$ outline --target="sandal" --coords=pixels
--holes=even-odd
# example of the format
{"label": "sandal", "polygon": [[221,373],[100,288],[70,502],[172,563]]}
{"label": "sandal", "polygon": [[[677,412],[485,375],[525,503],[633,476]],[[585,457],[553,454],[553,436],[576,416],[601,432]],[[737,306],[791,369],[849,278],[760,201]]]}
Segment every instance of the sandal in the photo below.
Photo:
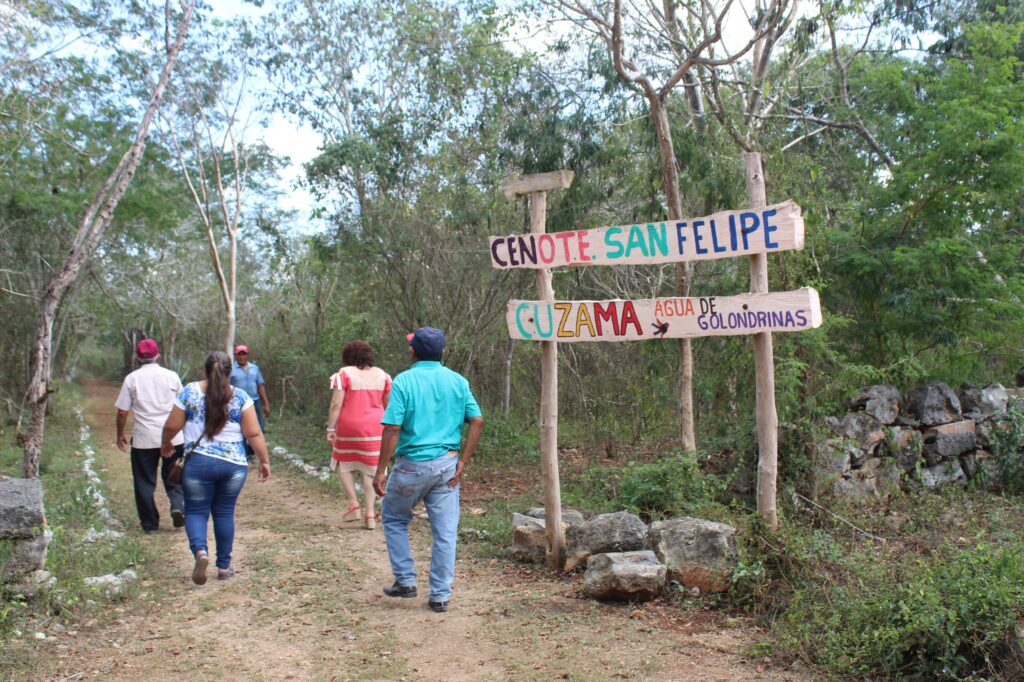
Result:
{"label": "sandal", "polygon": [[204,550],[198,550],[195,555],[195,561],[192,576],[193,583],[200,585],[204,585],[207,579],[208,553]]}
{"label": "sandal", "polygon": [[222,572],[218,572],[217,580],[228,580],[236,575],[236,571],[234,567],[229,567],[226,571]]}
{"label": "sandal", "polygon": [[372,514],[366,516],[364,520],[366,529],[370,530],[374,530],[376,526],[376,516]]}
{"label": "sandal", "polygon": [[360,518],[361,510],[358,502],[350,505],[346,511],[342,514],[341,519],[344,522],[356,520]]}

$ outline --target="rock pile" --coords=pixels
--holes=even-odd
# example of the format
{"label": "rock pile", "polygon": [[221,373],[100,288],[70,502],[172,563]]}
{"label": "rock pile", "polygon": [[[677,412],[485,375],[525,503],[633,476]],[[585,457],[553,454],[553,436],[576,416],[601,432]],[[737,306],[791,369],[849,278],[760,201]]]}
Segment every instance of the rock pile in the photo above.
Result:
{"label": "rock pile", "polygon": [[962,484],[992,465],[989,438],[998,417],[1006,412],[1011,391],[996,382],[981,389],[965,383],[957,393],[944,383],[936,381],[911,391],[904,401],[896,387],[882,385],[870,386],[849,402],[850,412],[841,419],[829,418],[825,423],[832,436],[814,445],[813,456],[816,474],[815,493],[855,498],[881,496],[900,488],[909,489],[919,486],[929,488],[952,483]]}
{"label": "rock pile", "polygon": [[[662,593],[670,580],[695,592],[720,592],[728,589],[730,577],[737,561],[736,530],[725,524],[689,517],[657,521],[649,527],[637,516],[625,511],[598,515],[586,520],[576,510],[563,510],[563,517],[566,528],[566,571],[585,565],[584,593],[596,599],[639,601],[649,600]],[[536,518],[536,509],[523,514],[513,514],[514,536],[513,551],[532,560],[544,560],[546,541],[543,518]]]}

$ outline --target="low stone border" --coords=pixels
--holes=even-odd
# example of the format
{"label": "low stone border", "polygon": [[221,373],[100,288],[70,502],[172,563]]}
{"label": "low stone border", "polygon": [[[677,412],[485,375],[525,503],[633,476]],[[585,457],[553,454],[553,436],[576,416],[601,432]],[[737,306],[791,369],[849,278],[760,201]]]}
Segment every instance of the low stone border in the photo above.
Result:
{"label": "low stone border", "polygon": [[[98,514],[106,526],[101,529],[90,528],[82,537],[82,541],[88,543],[115,540],[124,536],[124,532],[114,529],[123,527],[121,522],[111,512],[108,501],[102,490],[102,481],[96,472],[94,467],[96,452],[89,442],[91,435],[91,429],[85,421],[82,408],[73,409],[80,421],[79,434],[82,454],[86,455],[83,460],[83,470],[88,481],[87,491]],[[98,590],[107,600],[121,596],[129,583],[134,581],[139,577],[134,570],[127,568],[119,574],[110,574],[83,578],[84,584]]]}
{"label": "low stone border", "polygon": [[326,482],[331,480],[334,475],[333,471],[326,467],[316,467],[307,463],[300,456],[288,451],[284,446],[274,446],[270,451],[275,455],[284,459],[295,468],[299,469],[305,474],[319,479]]}
{"label": "low stone border", "polygon": [[123,536],[123,533],[113,529],[122,527],[121,523],[110,510],[108,502],[101,489],[102,481],[94,469],[95,451],[89,442],[91,435],[91,429],[85,421],[82,408],[75,407],[74,411],[80,421],[79,434],[82,453],[85,455],[82,467],[88,482],[87,491],[97,512],[107,527],[101,530],[91,529],[82,537],[84,542],[93,542],[103,539],[115,539]]}

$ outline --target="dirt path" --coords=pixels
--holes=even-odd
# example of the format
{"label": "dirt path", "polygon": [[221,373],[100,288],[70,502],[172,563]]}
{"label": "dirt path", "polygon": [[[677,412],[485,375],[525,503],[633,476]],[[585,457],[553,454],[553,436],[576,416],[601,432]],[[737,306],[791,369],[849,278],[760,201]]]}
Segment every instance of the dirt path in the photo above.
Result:
{"label": "dirt path", "polygon": [[[166,529],[142,541],[155,543],[163,560],[141,567],[142,589],[130,600],[113,606],[117,619],[103,625],[84,626],[57,650],[59,672],[50,679],[273,680],[789,680],[806,679],[744,659],[740,652],[758,639],[751,627],[699,612],[686,614],[650,606],[638,610],[577,598],[575,582],[543,580],[515,565],[474,559],[461,551],[451,612],[436,615],[426,608],[426,599],[396,600],[383,597],[380,587],[392,582],[381,532],[339,522],[341,502],[305,483],[275,459],[274,478],[262,485],[251,475],[238,505],[234,561],[240,573],[231,581],[212,580],[202,587],[190,583],[191,559],[183,532]],[[88,383],[87,415],[109,495],[127,527],[136,528],[126,456],[113,447],[115,386]],[[426,520],[415,520],[417,567],[424,588],[429,533]]]}

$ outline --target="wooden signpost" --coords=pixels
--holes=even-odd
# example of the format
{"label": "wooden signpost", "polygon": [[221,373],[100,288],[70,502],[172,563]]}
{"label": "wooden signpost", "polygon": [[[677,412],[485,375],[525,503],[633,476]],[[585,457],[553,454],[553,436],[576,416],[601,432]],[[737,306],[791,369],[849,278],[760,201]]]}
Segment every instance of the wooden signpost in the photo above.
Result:
{"label": "wooden signpost", "polygon": [[[557,343],[616,341],[753,334],[759,455],[757,505],[768,526],[776,528],[777,417],[775,404],[772,332],[803,331],[822,325],[819,295],[812,287],[786,292],[768,292],[767,253],[804,248],[804,227],[800,207],[791,200],[767,207],[760,154],[744,153],[750,208],[697,218],[546,233],[546,190],[569,187],[573,173],[565,171],[509,179],[503,189],[507,198],[530,193],[531,233],[489,238],[492,266],[498,269],[536,269],[538,301],[509,301],[506,318],[511,339],[539,341],[542,349],[541,444],[549,567],[562,568],[563,540],[557,458]],[[671,263],[739,256],[750,256],[750,294],[731,296],[677,297],[636,300],[584,301],[556,301],[551,286],[551,267]]]}
{"label": "wooden signpost", "polygon": [[[553,340],[541,341],[541,388],[540,429],[542,474],[544,479],[545,525],[548,544],[546,555],[548,567],[559,570],[564,566],[564,531],[562,522],[557,444],[558,402],[557,345]],[[543,235],[546,231],[546,191],[568,188],[573,180],[573,171],[563,171],[510,178],[505,182],[502,190],[507,199],[514,200],[517,195],[530,194],[530,214],[531,236]],[[537,296],[540,301],[553,301],[552,274],[550,268],[538,268],[536,274]]]}

